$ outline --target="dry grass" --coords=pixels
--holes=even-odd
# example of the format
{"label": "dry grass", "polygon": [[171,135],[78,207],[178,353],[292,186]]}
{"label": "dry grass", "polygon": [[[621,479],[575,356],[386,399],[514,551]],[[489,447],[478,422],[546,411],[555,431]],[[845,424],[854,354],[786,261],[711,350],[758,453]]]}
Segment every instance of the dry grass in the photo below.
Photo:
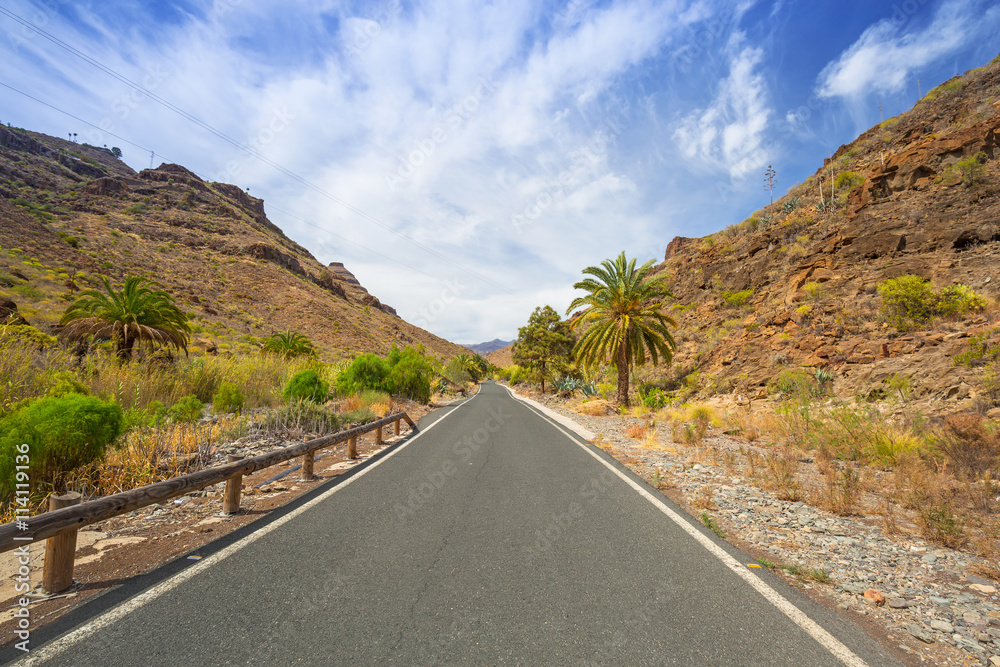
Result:
{"label": "dry grass", "polygon": [[765,488],[772,490],[779,499],[795,502],[802,498],[802,485],[797,478],[799,463],[798,453],[788,448],[775,448],[769,452],[765,459]]}
{"label": "dry grass", "polygon": [[712,488],[708,485],[703,485],[693,497],[691,503],[694,507],[705,510],[716,509],[717,507],[715,503]]}
{"label": "dry grass", "polygon": [[642,424],[634,424],[628,426],[626,429],[626,436],[633,439],[640,440],[645,440],[649,432],[647,426]]}
{"label": "dry grass", "polygon": [[[5,327],[0,327],[0,410],[7,409],[16,402],[44,394],[60,377],[70,377],[87,388],[90,394],[115,401],[124,408],[147,408],[154,400],[169,406],[182,397],[193,394],[207,404],[223,381],[228,381],[236,385],[243,394],[246,408],[272,407],[282,402],[282,389],[293,374],[308,367],[316,367],[315,362],[306,359],[288,360],[272,355],[255,354],[236,357],[183,357],[173,362],[156,358],[121,365],[113,354],[98,349],[80,359],[61,346],[49,346],[42,349],[27,346]],[[337,369],[330,367],[318,366],[328,381]]]}
{"label": "dry grass", "polygon": [[583,402],[573,408],[574,411],[580,414],[590,416],[604,416],[614,412],[614,407],[609,401],[601,399],[590,400]]}

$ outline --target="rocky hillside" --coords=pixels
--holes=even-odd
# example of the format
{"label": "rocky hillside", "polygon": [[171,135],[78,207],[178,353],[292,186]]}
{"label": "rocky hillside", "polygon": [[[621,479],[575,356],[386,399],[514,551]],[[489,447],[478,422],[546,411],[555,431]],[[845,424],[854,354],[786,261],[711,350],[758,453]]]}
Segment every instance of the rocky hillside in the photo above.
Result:
{"label": "rocky hillside", "polygon": [[[955,78],[932,90],[909,111],[875,126],[825,160],[815,174],[768,207],[714,235],[697,239],[679,237],[670,242],[660,269],[668,275],[678,302],[674,312],[681,345],[673,368],[654,371],[646,377],[702,394],[730,391],[762,396],[768,384],[795,367],[822,368],[834,374],[836,393],[849,396],[881,391],[891,378],[910,384],[915,398],[971,402],[977,394],[979,370],[953,364],[954,357],[969,348],[969,336],[997,327],[1000,271],[1000,168],[996,160],[1000,127],[1000,60]],[[902,333],[879,317],[882,299],[876,289],[884,280],[911,273],[929,280],[935,290],[962,283],[987,299],[987,309],[953,318],[936,318],[919,330]]]}
{"label": "rocky hillside", "polygon": [[99,285],[99,276],[106,275],[115,280],[134,273],[158,280],[195,319],[197,343],[207,349],[224,340],[223,348],[251,347],[254,338],[289,329],[307,334],[329,359],[366,351],[385,352],[394,344],[422,344],[443,358],[461,352],[462,348],[401,320],[394,309],[380,302],[339,262],[324,267],[308,251],[285,236],[265,215],[263,202],[231,184],[207,182],[179,165],[166,164],[136,173],[113,155],[111,150],[83,145],[28,131],[0,126],[0,302],[12,301],[29,322],[44,330],[55,324],[75,291]]}

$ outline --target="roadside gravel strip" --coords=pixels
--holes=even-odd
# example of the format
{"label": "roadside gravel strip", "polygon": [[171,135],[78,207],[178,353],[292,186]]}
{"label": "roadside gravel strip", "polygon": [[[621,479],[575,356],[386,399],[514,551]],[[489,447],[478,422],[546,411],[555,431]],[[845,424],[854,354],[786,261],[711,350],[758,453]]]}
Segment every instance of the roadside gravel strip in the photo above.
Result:
{"label": "roadside gravel strip", "polygon": [[[636,482],[595,453],[591,448],[566,433],[569,438],[625,482],[662,512],[723,563],[840,660],[844,664],[853,667],[867,667],[867,663],[856,655],[851,650],[764,582],[733,557],[709,539],[698,529]],[[520,396],[508,388],[513,397],[533,407],[588,440],[597,436],[564,416],[554,412],[534,401]]]}

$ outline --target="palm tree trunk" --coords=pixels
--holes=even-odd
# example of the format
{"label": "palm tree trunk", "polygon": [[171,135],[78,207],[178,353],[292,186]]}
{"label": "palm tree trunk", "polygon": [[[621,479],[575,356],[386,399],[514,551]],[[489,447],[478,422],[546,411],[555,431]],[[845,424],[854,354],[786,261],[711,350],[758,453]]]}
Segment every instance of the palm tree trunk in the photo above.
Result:
{"label": "palm tree trunk", "polygon": [[618,395],[617,399],[620,406],[629,407],[629,366],[625,346],[622,344],[619,349],[618,358],[616,363],[618,372]]}
{"label": "palm tree trunk", "polygon": [[126,363],[131,361],[133,350],[136,340],[135,338],[129,335],[127,331],[123,333],[123,338],[119,339],[117,353],[120,363]]}

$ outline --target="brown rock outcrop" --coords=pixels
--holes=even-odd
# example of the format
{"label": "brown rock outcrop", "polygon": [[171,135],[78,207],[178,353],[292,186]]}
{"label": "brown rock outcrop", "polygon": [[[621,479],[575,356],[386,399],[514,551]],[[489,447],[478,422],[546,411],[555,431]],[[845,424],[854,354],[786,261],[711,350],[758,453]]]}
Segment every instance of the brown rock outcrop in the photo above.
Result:
{"label": "brown rock outcrop", "polygon": [[18,311],[16,303],[10,300],[0,300],[0,324],[21,325],[29,325],[29,323]]}

